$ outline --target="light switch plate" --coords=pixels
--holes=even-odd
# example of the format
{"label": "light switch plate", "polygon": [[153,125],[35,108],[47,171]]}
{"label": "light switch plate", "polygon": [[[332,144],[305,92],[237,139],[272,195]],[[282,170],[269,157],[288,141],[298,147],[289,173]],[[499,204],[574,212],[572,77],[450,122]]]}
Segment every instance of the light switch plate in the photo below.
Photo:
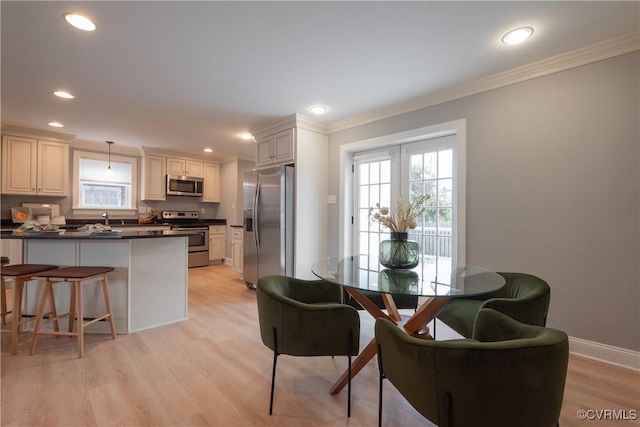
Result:
{"label": "light switch plate", "polygon": [[336,195],[328,195],[327,198],[327,203],[330,204],[335,204],[337,201]]}

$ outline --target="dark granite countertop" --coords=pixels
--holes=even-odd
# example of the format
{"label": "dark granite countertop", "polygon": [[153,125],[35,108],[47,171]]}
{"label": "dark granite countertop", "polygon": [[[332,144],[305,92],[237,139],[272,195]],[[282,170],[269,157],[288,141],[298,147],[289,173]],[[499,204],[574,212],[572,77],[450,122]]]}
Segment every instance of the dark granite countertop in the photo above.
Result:
{"label": "dark granite countertop", "polygon": [[84,240],[116,240],[129,239],[152,238],[177,237],[185,237],[187,234],[171,234],[167,231],[128,231],[124,230],[119,232],[99,233],[80,232],[76,231],[63,230],[58,232],[44,232],[22,233],[14,233],[10,231],[1,231],[0,236],[3,239],[20,239],[25,240],[36,239],[59,240],[79,239]]}
{"label": "dark granite countertop", "polygon": [[[127,219],[123,220],[115,219],[111,221],[110,226],[115,227],[143,227],[166,226],[171,224],[161,222],[156,222],[149,224],[144,224],[138,223],[137,219]],[[74,230],[84,225],[89,224],[103,223],[103,220],[87,220],[67,219],[65,225],[59,225],[59,229],[70,230]],[[14,223],[10,220],[0,220],[0,227],[4,230],[11,230],[16,228],[22,224]],[[201,219],[200,222],[209,225],[226,225],[227,221],[226,219]]]}

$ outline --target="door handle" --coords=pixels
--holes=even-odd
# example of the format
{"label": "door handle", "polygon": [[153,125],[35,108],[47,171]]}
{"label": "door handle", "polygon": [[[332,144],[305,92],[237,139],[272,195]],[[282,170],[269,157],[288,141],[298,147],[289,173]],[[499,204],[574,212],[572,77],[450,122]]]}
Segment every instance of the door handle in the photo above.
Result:
{"label": "door handle", "polygon": [[256,244],[256,249],[259,250],[260,246],[260,240],[259,231],[260,229],[258,204],[260,195],[260,191],[261,187],[260,182],[257,182],[256,189],[254,196],[254,236]]}

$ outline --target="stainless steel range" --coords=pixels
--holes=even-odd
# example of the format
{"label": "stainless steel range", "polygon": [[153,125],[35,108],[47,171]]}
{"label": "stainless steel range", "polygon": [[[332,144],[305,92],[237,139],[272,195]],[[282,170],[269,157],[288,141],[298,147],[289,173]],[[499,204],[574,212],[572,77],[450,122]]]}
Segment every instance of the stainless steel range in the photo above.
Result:
{"label": "stainless steel range", "polygon": [[171,230],[164,232],[168,234],[183,234],[188,236],[188,267],[208,266],[209,262],[209,228],[207,224],[200,221],[198,211],[161,211],[161,220],[171,226]]}

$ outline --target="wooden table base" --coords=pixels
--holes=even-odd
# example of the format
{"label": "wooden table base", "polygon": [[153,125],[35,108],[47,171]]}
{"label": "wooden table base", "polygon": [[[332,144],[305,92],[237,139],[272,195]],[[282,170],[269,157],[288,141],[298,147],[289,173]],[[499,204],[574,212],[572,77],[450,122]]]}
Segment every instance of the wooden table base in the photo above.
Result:
{"label": "wooden table base", "polygon": [[[440,312],[451,300],[450,297],[442,296],[428,298],[408,320],[402,328],[410,335],[421,338],[432,339],[428,332],[428,323],[434,319]],[[401,317],[391,294],[383,294],[382,299],[389,314],[384,313],[380,308],[366,297],[359,290],[345,286],[345,290],[368,312],[375,318],[385,318],[393,321],[396,325],[401,321]],[[352,363],[351,368],[351,379],[377,354],[377,345],[374,337],[360,353]],[[337,394],[348,384],[348,371],[347,369],[330,389],[330,394]]]}

